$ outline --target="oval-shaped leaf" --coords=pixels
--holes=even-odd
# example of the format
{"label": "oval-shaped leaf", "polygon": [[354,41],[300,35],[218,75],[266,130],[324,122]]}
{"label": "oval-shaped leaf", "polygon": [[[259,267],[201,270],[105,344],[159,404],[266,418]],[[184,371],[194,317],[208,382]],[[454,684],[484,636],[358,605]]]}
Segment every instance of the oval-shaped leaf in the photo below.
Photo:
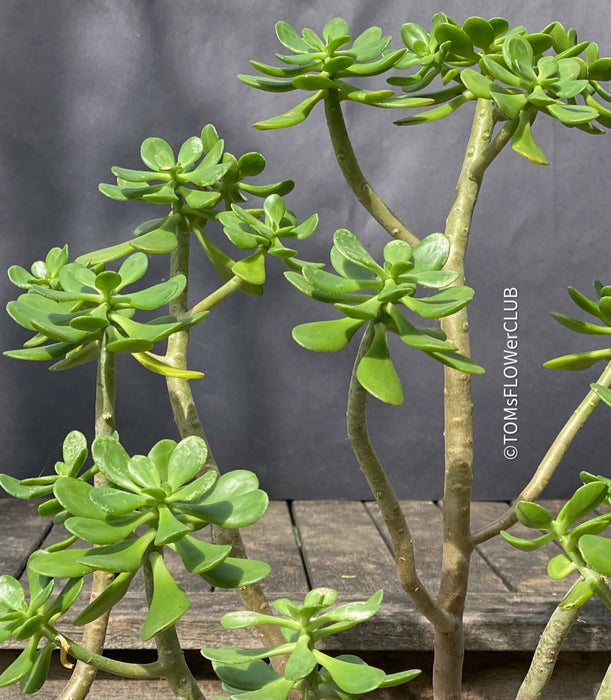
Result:
{"label": "oval-shaped leaf", "polygon": [[374,326],[374,336],[369,348],[359,363],[357,370],[357,378],[362,387],[375,398],[392,405],[401,405],[404,399],[401,382],[391,360],[386,336],[387,330],[386,325],[377,322]]}
{"label": "oval-shaped leaf", "polygon": [[334,320],[306,323],[295,327],[292,332],[293,339],[304,348],[317,352],[333,352],[343,349],[365,322],[363,319],[342,318]]}
{"label": "oval-shaped leaf", "polygon": [[170,627],[185,614],[190,607],[190,601],[188,596],[172,577],[168,570],[160,553],[152,552],[149,557],[153,578],[153,593],[149,608],[141,633],[141,639],[145,641],[154,637],[157,633]]}

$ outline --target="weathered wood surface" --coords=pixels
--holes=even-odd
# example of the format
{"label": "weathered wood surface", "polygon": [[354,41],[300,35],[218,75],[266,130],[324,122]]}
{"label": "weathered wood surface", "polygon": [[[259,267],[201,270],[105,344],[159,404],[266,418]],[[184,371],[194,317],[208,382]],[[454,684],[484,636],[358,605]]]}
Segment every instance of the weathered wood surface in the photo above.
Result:
{"label": "weathered wood surface", "polygon": [[[322,585],[338,589],[342,601],[365,599],[381,587],[385,592],[382,610],[371,621],[324,641],[329,650],[392,654],[398,651],[415,657],[414,667],[426,667],[432,646],[432,631],[397,584],[388,537],[376,504],[341,501],[273,502],[262,522],[242,531],[250,556],[270,562],[273,571],[263,584],[269,598],[288,597],[300,601],[308,590]],[[493,697],[502,700],[515,696],[517,679],[551,612],[569,587],[566,581],[553,582],[545,575],[550,547],[525,554],[497,538],[479,546],[474,553],[465,619],[466,659],[489,659],[487,670],[466,679],[465,700]],[[592,698],[611,650],[611,617],[599,603],[588,603],[563,648],[567,659],[557,675],[561,680],[549,698]],[[242,608],[236,591],[213,590],[199,577],[185,574],[179,561],[170,559],[169,568],[191,596],[192,607],[177,626],[184,648],[195,651],[206,645],[240,644],[257,646],[258,630],[223,630],[218,621],[225,612]],[[0,572],[22,578],[28,556],[35,548],[58,541],[63,533],[38,517],[35,505],[3,498],[0,502]],[[424,584],[435,595],[441,551],[442,504],[407,501],[403,503],[414,543],[417,565]],[[148,649],[153,645],[139,641],[139,630],[146,612],[140,582],[116,608],[109,629],[107,648],[118,650]],[[165,683],[124,681],[103,678],[92,698],[167,697]],[[471,522],[475,530],[501,515],[508,506],[503,503],[474,503]],[[376,698],[428,698],[426,679]],[[581,663],[582,673],[587,665],[592,674],[579,695],[569,680]],[[54,698],[62,682],[62,669],[37,698]],[[0,646],[0,669],[6,665],[4,660],[21,645],[10,641]],[[0,698],[12,698],[14,689],[0,690]],[[519,524],[511,532],[532,536]],[[522,654],[524,659],[510,661],[508,657]],[[557,510],[557,504],[547,503],[549,510]]]}

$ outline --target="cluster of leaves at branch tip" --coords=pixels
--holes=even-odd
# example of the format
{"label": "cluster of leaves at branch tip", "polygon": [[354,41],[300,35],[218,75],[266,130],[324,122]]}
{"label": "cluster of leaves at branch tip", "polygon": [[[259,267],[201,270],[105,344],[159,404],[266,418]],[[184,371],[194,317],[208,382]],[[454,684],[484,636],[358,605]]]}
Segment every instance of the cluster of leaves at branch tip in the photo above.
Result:
{"label": "cluster of leaves at branch tip", "polygon": [[[560,313],[552,313],[554,319],[574,332],[590,335],[611,336],[611,286],[604,285],[598,280],[594,280],[593,286],[596,297],[594,301],[571,286],[568,290],[569,296],[578,307],[595,318],[602,323],[595,323],[579,320]],[[599,361],[608,362],[611,358],[611,348],[602,349],[560,356],[545,363],[545,367],[564,370],[577,371],[589,368]],[[609,391],[601,387],[604,393]]]}
{"label": "cluster of leaves at branch tip", "polygon": [[[357,366],[357,377],[360,383],[372,396],[390,404],[399,405],[403,402],[403,388],[390,356],[387,333],[395,333],[407,345],[422,351],[437,361],[463,372],[479,374],[485,371],[469,358],[456,352],[456,347],[446,341],[445,333],[439,328],[417,326],[407,319],[399,307],[405,308],[423,318],[436,319],[453,314],[473,299],[474,290],[464,285],[451,286],[458,274],[443,269],[449,254],[449,242],[443,234],[435,233],[426,237],[413,248],[403,241],[392,241],[384,247],[384,264],[378,264],[355,235],[345,229],[339,229],[334,236],[334,244],[330,255],[331,263],[337,275],[314,266],[304,266],[300,274],[288,271],[285,276],[301,292],[319,301],[332,303],[344,318],[303,324],[293,328],[293,338],[302,346],[313,351],[332,352],[344,348],[363,325],[367,324],[367,332],[371,334],[371,344]],[[424,297],[414,297],[418,286],[440,290]]]}
{"label": "cluster of leaves at branch tip", "polygon": [[[516,152],[535,163],[548,164],[545,155],[533,137],[531,127],[537,115],[544,114],[566,125],[594,134],[605,133],[601,127],[611,128],[611,110],[600,101],[611,102],[611,95],[600,83],[611,79],[611,58],[600,58],[597,43],[578,40],[575,29],[566,30],[556,21],[536,33],[523,26],[511,27],[506,19],[497,17],[487,20],[477,16],[468,18],[461,26],[445,13],[436,13],[429,31],[417,23],[405,23],[400,30],[405,49],[390,50],[391,37],[384,36],[380,27],[370,27],[353,40],[348,23],[338,16],[325,24],[321,37],[308,27],[300,35],[286,21],[276,23],[276,34],[281,43],[291,54],[275,54],[284,66],[277,67],[251,60],[251,65],[266,76],[238,75],[241,80],[252,87],[273,92],[303,90],[313,93],[287,112],[253,125],[260,129],[284,128],[302,122],[317,103],[324,100],[332,90],[340,100],[349,100],[384,108],[429,108],[396,121],[399,126],[435,121],[449,115],[467,102],[477,99],[491,100],[495,104],[497,120],[513,122],[516,127],[510,144]],[[357,87],[351,81],[358,78],[375,76],[391,70],[402,71],[386,79],[388,84],[401,88],[407,96],[397,96],[393,89],[370,90]],[[437,78],[441,85],[431,91],[426,90]]]}
{"label": "cluster of leaves at branch tip", "polygon": [[[140,635],[144,641],[175,624],[190,608],[189,596],[172,577],[164,561],[164,548],[174,550],[187,570],[215,587],[234,588],[258,582],[271,570],[265,562],[231,557],[231,546],[209,543],[192,535],[210,523],[229,528],[241,528],[255,523],[264,513],[269,502],[266,493],[259,489],[256,474],[239,469],[220,476],[214,471],[202,472],[208,452],[205,442],[195,435],[177,442],[167,439],[156,443],[147,455],[128,455],[115,436],[99,436],[91,446],[96,467],[106,478],[108,484],[94,487],[86,480],[94,470],[79,474],[88,456],[86,439],[75,431],[64,442],[64,462],[57,463],[56,475],[19,482],[3,474],[0,482],[8,492],[21,498],[52,496],[40,509],[47,515],[55,515],[55,523],[63,523],[70,537],[30,556],[28,561],[29,605],[21,584],[10,576],[0,576],[0,643],[12,636],[19,640],[30,639],[25,650],[0,676],[0,688],[22,680],[22,689],[42,686],[52,649],[60,645],[54,622],[66,612],[79,595],[84,577],[98,569],[117,574],[111,584],[78,615],[73,624],[83,625],[99,617],[122,599],[141,566],[151,566],[154,591]],[[54,579],[69,579],[58,596],[51,601]],[[73,547],[77,539],[89,543],[92,547]],[[38,651],[38,642],[46,637],[45,646]]]}
{"label": "cluster of leaves at branch tip", "polygon": [[[300,690],[305,681],[314,677],[319,697],[349,700],[376,689],[396,686],[411,680],[420,674],[419,669],[390,674],[368,664],[354,655],[329,656],[316,648],[317,642],[329,636],[346,630],[369,619],[379,611],[383,593],[379,591],[366,601],[349,603],[330,608],[337,601],[337,591],[327,588],[316,588],[307,594],[302,605],[298,605],[285,598],[273,601],[272,606],[281,616],[276,616],[247,611],[225,614],[220,623],[226,628],[231,629],[262,625],[274,625],[280,627],[287,642],[279,646],[256,649],[244,649],[236,647],[204,648],[201,653],[212,661],[214,669],[231,698],[249,697],[253,700],[285,700],[293,690]],[[280,655],[289,655],[283,675],[278,674],[264,659]]]}
{"label": "cluster of leaves at branch tip", "polygon": [[601,504],[611,507],[611,479],[581,471],[580,477],[584,483],[563,506],[555,519],[544,507],[537,503],[521,501],[516,505],[516,515],[520,523],[544,533],[533,539],[522,539],[502,530],[501,535],[513,546],[524,551],[532,551],[555,539],[565,552],[552,557],[548,564],[548,575],[555,580],[563,579],[577,571],[579,578],[559,604],[562,609],[569,610],[581,607],[594,595],[598,596],[606,607],[611,610],[611,591],[605,578],[611,576],[611,539],[600,534],[611,525],[611,511],[596,516],[594,512]]}
{"label": "cluster of leaves at branch tip", "polygon": [[[204,231],[207,221],[218,219],[221,212],[246,201],[248,196],[266,197],[287,195],[295,185],[290,179],[268,184],[252,184],[246,180],[262,174],[266,164],[265,158],[258,152],[250,152],[238,157],[224,150],[224,140],[220,138],[214,126],[208,123],[199,136],[192,136],[182,143],[177,156],[168,142],[158,137],[147,138],[142,144],[140,154],[142,161],[151,170],[136,170],[115,166],[111,169],[116,178],[116,184],[100,184],[100,192],[117,201],[137,200],[172,207],[166,216],[143,222],[135,231],[135,240],[99,251],[87,257],[87,264],[107,261],[123,254],[129,246],[151,253],[171,252],[177,245],[177,235],[181,232],[193,232],[220,277],[226,281],[238,273],[244,273],[244,277],[260,279],[249,268],[261,269],[256,263],[238,263],[222,250]],[[260,281],[244,285],[242,291],[261,295]],[[260,208],[246,210],[254,218],[262,216],[264,212]],[[224,214],[225,222],[228,226],[227,218],[234,214]],[[239,221],[231,228],[240,228]]]}

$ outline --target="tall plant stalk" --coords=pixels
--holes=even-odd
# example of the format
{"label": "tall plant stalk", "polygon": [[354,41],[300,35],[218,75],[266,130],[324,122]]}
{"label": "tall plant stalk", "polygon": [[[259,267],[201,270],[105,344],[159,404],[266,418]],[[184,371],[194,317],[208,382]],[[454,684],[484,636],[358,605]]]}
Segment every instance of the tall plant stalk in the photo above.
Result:
{"label": "tall plant stalk", "polygon": [[[97,368],[95,407],[95,436],[112,435],[115,429],[116,369],[115,354],[106,350],[104,339],[102,339]],[[59,700],[83,700],[88,694],[97,672],[95,667],[79,660],[76,664],[70,679],[59,696]],[[110,610],[85,626],[81,644],[84,648],[96,654],[103,652]],[[114,574],[99,570],[95,570],[92,575],[90,602],[96,599],[113,579]],[[103,486],[107,481],[102,473],[94,475],[94,486]]]}
{"label": "tall plant stalk", "polygon": [[[208,453],[205,468],[221,473],[209,444],[191,389],[189,381],[185,379],[168,377],[167,384],[170,401],[175,422],[182,438],[194,435],[201,437],[208,445]],[[169,336],[166,358],[169,364],[181,369],[187,369],[190,333],[187,328]],[[170,272],[171,276],[182,274],[189,280],[190,234],[184,231],[177,231],[178,247],[171,253]],[[259,583],[239,588],[238,592],[245,607],[256,612],[270,612],[271,608]],[[247,553],[239,530],[235,530],[214,526],[213,530],[215,540],[220,544],[231,545],[233,557],[247,558]],[[190,312],[188,304],[188,285],[182,295],[170,304],[170,313],[178,319],[186,318]],[[261,637],[266,645],[275,646],[283,643],[284,639],[278,627],[262,626],[260,630]],[[240,288],[240,284],[235,280],[222,286],[225,295],[215,294],[209,304],[214,305]],[[199,311],[204,310],[201,302],[195,308]]]}

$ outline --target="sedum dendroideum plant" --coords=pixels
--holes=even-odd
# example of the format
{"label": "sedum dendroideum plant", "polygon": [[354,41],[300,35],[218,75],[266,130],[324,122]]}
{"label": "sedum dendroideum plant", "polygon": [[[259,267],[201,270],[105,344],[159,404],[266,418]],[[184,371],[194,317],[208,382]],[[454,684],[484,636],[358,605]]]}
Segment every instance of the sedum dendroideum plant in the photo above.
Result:
{"label": "sedum dendroideum plant", "polygon": [[[314,233],[319,221],[314,213],[300,223],[284,201],[294,183],[251,184],[266,166],[260,153],[230,154],[212,124],[184,142],[176,152],[160,137],[147,138],[140,148],[143,167],[112,167],[116,182],[99,186],[107,198],[161,205],[161,215],[137,226],[133,238],[70,258],[67,247],[55,248],[29,269],[11,266],[9,279],[24,292],[7,306],[10,316],[32,334],[22,348],[4,353],[19,360],[52,361],[51,370],[64,370],[91,361],[97,368],[91,464],[87,438],[70,431],[54,474],[20,481],[2,474],[0,484],[13,497],[44,499],[38,510],[66,529],[65,539],[31,555],[27,567],[28,591],[11,576],[0,576],[0,639],[29,640],[24,651],[0,676],[0,688],[18,683],[24,693],[36,692],[45,681],[53,649],[79,660],[61,698],[85,698],[98,669],[134,678],[166,678],[177,698],[204,697],[186,664],[174,627],[191,603],[166,566],[164,554],[172,549],[188,572],[216,586],[237,588],[248,612],[227,615],[222,622],[228,629],[261,624],[266,646],[261,650],[204,649],[231,697],[283,700],[300,692],[303,698],[349,698],[411,680],[419,671],[388,675],[351,655],[334,659],[316,648],[316,642],[373,616],[381,604],[381,592],[366,601],[332,608],[336,595],[330,588],[311,591],[301,606],[282,599],[270,607],[257,584],[268,572],[266,563],[248,560],[238,530],[262,517],[268,501],[253,473],[241,469],[220,475],[188,383],[204,375],[187,366],[190,335],[205,327],[205,317],[234,292],[261,295],[270,263],[287,266],[286,279],[308,298],[335,306],[337,318],[296,325],[295,342],[315,352],[334,352],[359,343],[349,387],[347,418],[349,439],[388,528],[401,586],[434,628],[433,692],[436,700],[460,699],[464,641],[463,618],[471,555],[476,545],[501,534],[514,546],[531,550],[556,539],[563,551],[550,559],[551,578],[577,577],[547,626],[519,698],[542,697],[561,644],[583,604],[595,595],[611,608],[608,525],[611,481],[582,472],[583,484],[555,517],[535,503],[572,441],[600,400],[611,405],[611,349],[562,356],[547,363],[549,368],[582,370],[602,360],[609,363],[561,431],[506,515],[477,532],[471,532],[470,513],[473,454],[471,376],[484,372],[485,356],[472,359],[466,309],[475,291],[465,284],[464,269],[472,217],[484,174],[506,145],[535,164],[549,163],[533,135],[535,119],[549,117],[566,126],[599,135],[611,126],[611,95],[602,84],[611,79],[611,58],[600,58],[597,46],[555,22],[535,33],[500,18],[471,17],[461,25],[439,12],[428,29],[412,22],[401,26],[399,48],[375,25],[354,38],[343,18],[329,19],[320,35],[306,27],[300,34],[286,22],[277,22],[276,34],[287,53],[277,54],[278,66],[251,61],[260,76],[239,75],[245,84],[268,92],[305,92],[291,110],[253,125],[261,131],[300,125],[319,102],[324,106],[331,145],[345,179],[362,205],[392,238],[377,261],[353,232],[338,229],[330,253],[331,271],[322,263],[303,260],[294,246]],[[396,406],[404,403],[403,386],[390,354],[389,333],[444,366],[445,463],[443,555],[439,591],[428,590],[420,578],[408,522],[367,431],[367,405],[371,397]],[[421,125],[472,105],[474,116],[454,199],[442,232],[419,236],[389,208],[366,179],[358,163],[341,110],[343,101],[395,111],[397,126]],[[116,353],[127,353],[148,369],[164,377],[180,440],[161,439],[144,455],[130,456],[119,440],[115,418]],[[128,663],[103,656],[106,621],[141,569],[148,602],[140,637],[155,640],[159,659],[147,664]],[[578,333],[609,335],[611,288],[595,282],[596,302],[570,287],[571,299],[599,322],[595,324],[555,313],[556,320]],[[221,281],[209,295],[195,303],[187,297],[192,248],[200,252],[209,272]],[[91,595],[74,622],[86,628],[78,644],[60,622],[91,579]],[[169,256],[169,279],[142,288],[151,254]],[[531,541],[505,532],[518,521],[541,532]],[[210,544],[193,534],[210,524],[214,535]],[[610,690],[610,673],[598,693],[602,700]],[[141,311],[162,315],[140,320]]]}
{"label": "sedum dendroideum plant", "polygon": [[[472,218],[484,174],[506,145],[534,164],[549,164],[534,136],[534,120],[549,117],[568,127],[599,135],[611,126],[611,94],[602,84],[611,79],[611,58],[600,57],[596,43],[578,40],[576,31],[555,22],[535,33],[522,26],[511,28],[504,18],[469,17],[461,26],[445,13],[437,13],[428,29],[410,21],[401,27],[402,46],[391,49],[391,38],[375,25],[354,38],[346,21],[337,17],[326,22],[320,35],[308,27],[300,33],[285,21],[276,23],[276,34],[284,49],[277,65],[250,61],[259,74],[238,76],[250,87],[274,93],[298,92],[307,94],[291,110],[253,124],[259,130],[293,127],[304,121],[319,102],[324,107],[331,144],[344,178],[364,208],[396,242],[385,247],[383,267],[349,233],[337,231],[330,260],[338,275],[304,266],[300,275],[290,272],[286,276],[302,292],[319,301],[332,303],[345,318],[296,326],[292,335],[304,347],[318,351],[340,351],[364,325],[348,396],[348,432],[354,451],[380,508],[392,542],[400,583],[435,630],[434,698],[460,698],[463,651],[463,614],[473,547],[510,527],[519,517],[515,504],[505,515],[478,532],[471,532],[470,510],[473,458],[471,375],[483,371],[471,358],[467,313],[470,290],[464,286],[464,270]],[[443,560],[438,593],[427,590],[419,577],[407,520],[367,432],[367,400],[371,396],[394,405],[403,403],[401,383],[390,357],[386,336],[390,332],[444,364],[445,458]],[[471,103],[475,113],[456,190],[443,233],[421,238],[391,210],[366,179],[357,160],[341,107],[345,100],[387,109],[417,111],[397,117],[395,125],[414,126],[445,118]],[[567,448],[611,382],[610,363],[563,428],[517,500],[531,502],[541,494]],[[592,302],[573,290],[571,295],[578,305],[604,322],[603,326],[578,321],[556,314],[556,319],[578,332],[600,334],[608,333],[607,288],[594,284],[601,303]],[[419,249],[437,236],[448,248],[428,270],[445,273],[446,278],[420,275]],[[607,348],[551,361],[547,366],[579,370],[611,357]],[[534,672],[527,679],[526,697],[539,697],[550,676]],[[440,318],[441,329],[420,328],[404,316],[405,309],[426,318]],[[417,284],[426,284],[444,288],[420,301],[414,294]],[[605,591],[604,568],[598,570],[598,588]],[[592,583],[589,575],[575,586],[583,589]],[[383,74],[388,76],[377,88],[372,79]],[[604,518],[597,525],[603,530],[608,521]],[[557,636],[554,641],[556,652],[562,640]]]}

